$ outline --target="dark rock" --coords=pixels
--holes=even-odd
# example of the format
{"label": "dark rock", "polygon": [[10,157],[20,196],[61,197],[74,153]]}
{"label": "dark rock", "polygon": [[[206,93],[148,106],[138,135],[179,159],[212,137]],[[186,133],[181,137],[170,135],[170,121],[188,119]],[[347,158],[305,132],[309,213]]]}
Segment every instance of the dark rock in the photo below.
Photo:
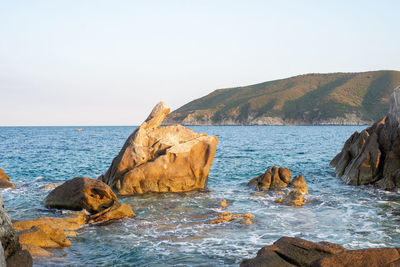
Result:
{"label": "dark rock", "polygon": [[[241,266],[292,266],[309,266],[314,261],[327,256],[345,251],[345,248],[339,245],[333,243],[325,242],[316,243],[305,240],[304,239],[288,237],[283,237],[273,243],[273,245],[264,247],[258,251],[256,258],[249,260],[243,260]],[[256,265],[250,265],[254,263]]]}
{"label": "dark rock", "polygon": [[80,210],[84,209],[92,213],[96,213],[114,205],[117,201],[116,196],[108,185],[99,180],[82,177],[76,177],[55,188],[53,191],[51,191],[44,201],[44,205],[48,208],[57,208],[75,210]]}
{"label": "dark rock", "polygon": [[326,257],[315,261],[311,263],[311,267],[331,267],[342,266],[351,267],[366,266],[370,267],[393,266],[400,266],[400,254],[396,248],[370,248],[372,249],[349,250],[345,251],[345,252]]}
{"label": "dark rock", "polygon": [[6,260],[7,266],[8,267],[19,267],[32,266],[33,264],[33,260],[31,255],[28,250],[18,250],[17,252],[12,255]]}
{"label": "dark rock", "polygon": [[21,246],[18,240],[17,234],[13,228],[9,217],[5,209],[3,202],[2,196],[0,194],[0,240],[2,247],[4,251],[4,256],[8,266],[17,266],[19,267],[32,266],[32,258],[30,254],[26,251],[21,249]]}
{"label": "dark rock", "polygon": [[272,267],[280,266],[284,267],[288,266],[317,267],[356,267],[365,266],[367,267],[400,266],[400,257],[399,248],[375,248],[355,250],[347,250],[341,246],[330,242],[321,242],[315,243],[300,238],[282,237],[272,245],[264,247],[258,251],[257,256],[252,259],[247,259],[243,260],[240,266],[245,267],[255,266]]}
{"label": "dark rock", "polygon": [[400,113],[400,87],[397,87],[392,94],[390,102],[390,111],[385,117],[360,133],[356,132],[346,141],[342,150],[331,162],[330,165],[335,167],[335,171],[338,177],[341,177],[344,182],[351,185],[360,185],[373,184],[385,189],[392,190],[390,189],[400,188],[400,179],[398,170],[400,169],[400,130],[399,125]]}

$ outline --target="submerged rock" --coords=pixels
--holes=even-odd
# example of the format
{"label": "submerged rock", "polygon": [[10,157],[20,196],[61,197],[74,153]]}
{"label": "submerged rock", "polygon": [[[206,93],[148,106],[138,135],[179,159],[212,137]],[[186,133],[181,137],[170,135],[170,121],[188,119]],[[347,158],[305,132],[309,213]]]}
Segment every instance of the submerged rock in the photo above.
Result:
{"label": "submerged rock", "polygon": [[252,259],[246,259],[242,261],[240,267],[260,266],[267,267],[286,266],[323,267],[362,266],[375,267],[386,266],[398,266],[400,262],[399,248],[377,248],[354,250],[347,250],[340,245],[328,242],[320,242],[316,243],[299,238],[287,237],[282,237],[271,245],[264,247],[258,251],[257,256]]}
{"label": "submerged rock", "polygon": [[400,118],[400,87],[396,87],[391,96],[389,113],[382,119],[360,133],[356,132],[346,141],[342,150],[331,162],[330,165],[335,167],[335,171],[338,177],[341,177],[344,182],[351,185],[360,185],[373,184],[385,189],[392,190],[390,189],[400,188],[400,130],[399,126]]}
{"label": "submerged rock", "polygon": [[236,220],[239,222],[246,224],[252,224],[252,223],[251,219],[255,218],[255,216],[249,213],[243,214],[235,214],[228,212],[222,212],[220,213],[219,213],[217,218],[209,222],[209,224],[217,224],[229,222]]}
{"label": "submerged rock", "polygon": [[0,188],[15,188],[14,184],[11,181],[10,183],[10,179],[8,175],[1,169],[0,170]]}
{"label": "submerged rock", "polygon": [[[277,190],[284,189],[283,191],[279,191],[275,194],[280,195],[275,201],[275,203],[284,203],[291,206],[300,206],[305,204],[305,199],[304,194],[308,194],[306,182],[302,175],[295,176],[292,180],[291,177],[291,171],[287,168],[280,168],[275,166],[271,169],[267,169],[267,171],[263,174],[250,180],[246,186],[253,186],[257,190],[264,191],[271,190]],[[259,193],[255,195],[263,196],[264,195]],[[288,190],[284,188],[290,189]]]}
{"label": "submerged rock", "polygon": [[56,188],[62,184],[50,184],[40,187],[41,190],[52,190]]}
{"label": "submerged rock", "polygon": [[82,177],[76,177],[55,188],[53,191],[51,191],[44,201],[44,205],[48,208],[58,208],[74,210],[80,210],[84,209],[92,213],[96,213],[110,207],[117,202],[117,198],[109,186],[99,180]]}
{"label": "submerged rock", "polygon": [[[22,249],[20,243],[19,243],[17,234],[13,228],[9,217],[6,211],[4,206],[3,201],[1,194],[0,195],[0,242],[2,246],[4,254],[4,261],[6,261],[7,266],[17,266],[19,267],[32,266],[32,258],[28,251]],[[0,262],[3,261],[1,258]]]}
{"label": "submerged rock", "polygon": [[113,161],[107,172],[98,178],[109,185],[121,195],[138,194],[153,192],[181,192],[204,188],[206,185],[210,168],[214,158],[218,137],[197,133],[180,125],[172,125],[160,127],[170,110],[163,102],[159,102],[154,108],[149,116],[144,123],[133,132],[124,145],[119,154]]}

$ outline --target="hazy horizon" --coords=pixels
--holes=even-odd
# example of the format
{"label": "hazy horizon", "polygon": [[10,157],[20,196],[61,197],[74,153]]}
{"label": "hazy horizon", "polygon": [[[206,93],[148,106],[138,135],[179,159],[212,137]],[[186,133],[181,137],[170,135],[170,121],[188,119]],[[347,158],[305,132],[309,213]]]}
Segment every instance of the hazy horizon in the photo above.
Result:
{"label": "hazy horizon", "polygon": [[138,126],[147,116],[155,104],[162,100],[173,110],[195,99],[203,96],[217,89],[243,86],[310,73],[357,72],[384,70],[400,70],[398,47],[400,38],[396,33],[400,25],[396,15],[400,2],[394,1],[351,1],[337,1],[333,3],[314,1],[283,1],[279,2],[253,1],[249,2],[233,1],[204,1],[198,2],[170,1],[166,2],[156,1],[137,2],[133,1],[12,1],[0,4],[0,89],[2,100],[0,107],[0,126]]}

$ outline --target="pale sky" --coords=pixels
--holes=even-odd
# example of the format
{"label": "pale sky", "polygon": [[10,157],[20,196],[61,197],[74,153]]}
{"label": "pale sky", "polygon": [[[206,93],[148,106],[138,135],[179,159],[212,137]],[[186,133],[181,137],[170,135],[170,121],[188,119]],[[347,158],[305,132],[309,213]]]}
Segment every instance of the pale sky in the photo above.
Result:
{"label": "pale sky", "polygon": [[305,1],[243,1],[226,0],[139,1],[61,0],[35,1],[0,0],[0,126],[29,125],[138,125],[143,121],[156,103],[163,99],[173,110],[218,88],[241,86],[308,73],[353,72],[376,70],[400,70],[400,1]]}

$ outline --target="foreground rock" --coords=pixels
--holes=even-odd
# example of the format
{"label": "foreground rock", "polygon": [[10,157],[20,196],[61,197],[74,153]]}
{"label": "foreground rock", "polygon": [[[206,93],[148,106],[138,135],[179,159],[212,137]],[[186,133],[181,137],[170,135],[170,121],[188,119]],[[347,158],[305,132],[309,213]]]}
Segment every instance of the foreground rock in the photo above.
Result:
{"label": "foreground rock", "polygon": [[286,188],[291,189],[288,191],[279,191],[278,193],[283,195],[276,199],[275,203],[284,203],[291,206],[300,206],[305,204],[305,199],[304,194],[308,194],[306,182],[302,175],[295,176],[292,180],[291,177],[291,171],[286,168],[280,168],[275,166],[271,169],[267,169],[267,171],[263,174],[250,180],[246,186],[253,186],[257,190],[261,191],[274,190],[278,190]]}
{"label": "foreground rock", "polygon": [[98,180],[84,177],[76,177],[55,188],[46,198],[44,201],[44,205],[48,208],[60,208],[74,210],[80,210],[84,209],[92,213],[96,213],[112,206],[117,202],[117,198],[109,186]]}
{"label": "foreground rock", "polygon": [[344,182],[351,185],[360,185],[373,184],[385,189],[392,190],[390,189],[400,188],[400,131],[399,127],[400,115],[400,87],[397,87],[392,94],[390,100],[390,109],[388,114],[382,119],[360,133],[356,132],[347,140],[341,152],[331,161],[330,165],[334,167],[337,176],[341,177]]}
{"label": "foreground rock", "polygon": [[240,267],[252,267],[261,266],[265,267],[286,266],[300,266],[323,267],[360,266],[378,267],[383,266],[399,266],[400,260],[400,256],[398,248],[380,248],[353,250],[347,250],[341,246],[330,242],[323,242],[315,243],[300,238],[282,237],[272,245],[264,247],[258,251],[257,256],[252,259],[246,259],[242,261]]}
{"label": "foreground rock", "polygon": [[218,137],[197,133],[180,125],[173,125],[160,127],[164,119],[171,110],[161,101],[154,108],[149,116],[144,123],[133,132],[124,145],[119,154],[113,161],[107,172],[98,178],[109,185],[121,195],[138,194],[153,192],[181,192],[204,188],[206,185],[210,168],[214,158]]}
{"label": "foreground rock", "polygon": [[11,181],[10,183],[10,179],[8,175],[1,169],[0,170],[0,188],[15,188],[14,184]]}
{"label": "foreground rock", "polygon": [[2,196],[0,194],[0,241],[2,248],[1,252],[3,252],[4,258],[0,258],[0,263],[6,262],[8,266],[17,266],[19,267],[32,266],[32,258],[30,254],[27,250],[22,250],[20,243],[19,243],[17,234],[11,225],[11,221],[4,207]]}

